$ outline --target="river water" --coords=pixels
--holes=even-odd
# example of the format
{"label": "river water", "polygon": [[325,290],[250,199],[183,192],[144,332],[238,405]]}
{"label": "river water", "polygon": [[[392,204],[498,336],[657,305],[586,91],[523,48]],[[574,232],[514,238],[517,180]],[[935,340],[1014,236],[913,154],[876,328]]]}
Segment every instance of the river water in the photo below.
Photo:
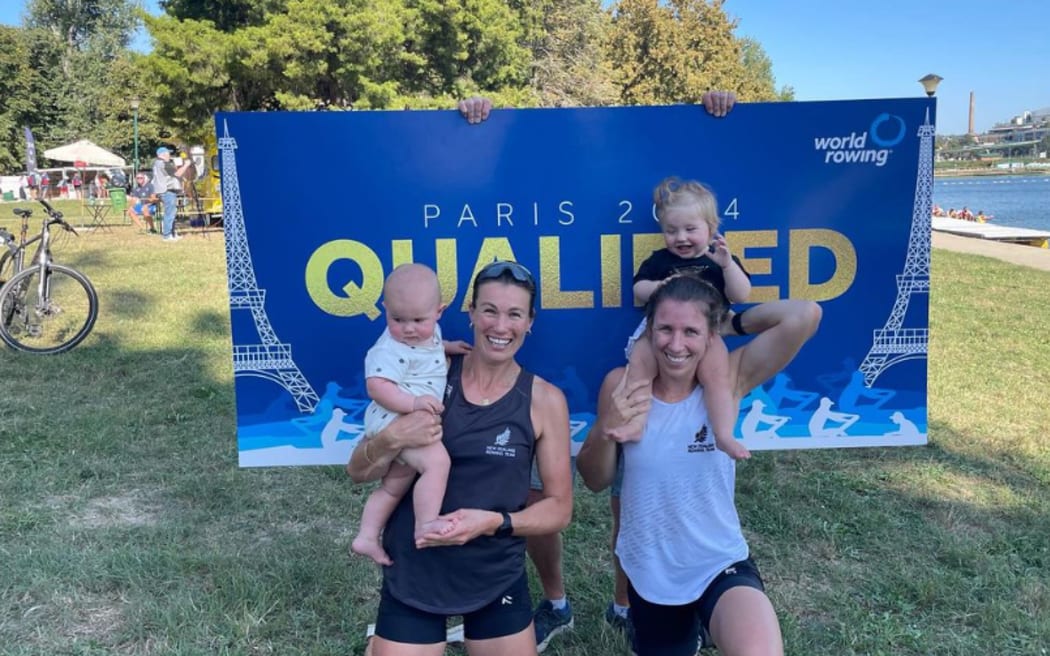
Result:
{"label": "river water", "polygon": [[992,223],[1002,225],[1050,231],[1050,175],[1040,176],[1025,176],[1004,175],[1000,176],[950,177],[934,178],[933,201],[946,211],[950,208],[961,209],[966,206],[975,214],[980,210],[993,216]]}

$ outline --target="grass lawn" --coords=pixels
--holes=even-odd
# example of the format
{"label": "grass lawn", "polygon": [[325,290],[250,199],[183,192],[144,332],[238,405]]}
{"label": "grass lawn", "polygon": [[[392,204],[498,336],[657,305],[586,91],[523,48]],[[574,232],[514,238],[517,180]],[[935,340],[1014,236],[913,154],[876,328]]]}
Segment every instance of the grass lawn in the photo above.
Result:
{"label": "grass lawn", "polygon": [[[89,274],[100,293],[101,313],[92,336],[70,353],[49,358],[0,351],[0,654],[360,654],[377,599],[378,571],[345,553],[369,487],[355,488],[339,467],[238,470],[222,233],[167,244],[124,226],[110,232],[64,237],[55,247],[57,258]],[[919,448],[760,453],[739,467],[738,495],[744,527],[781,619],[789,655],[1047,654],[1050,641],[1050,410],[1044,394],[1050,385],[1050,305],[1046,301],[1050,274],[973,256],[934,251],[929,372],[931,445]],[[576,613],[576,631],[554,641],[546,653],[582,656],[626,653],[624,644],[600,619],[610,596],[607,495],[590,494],[578,483],[574,521],[565,534],[567,583]],[[0,226],[15,227],[8,204],[0,206]]]}

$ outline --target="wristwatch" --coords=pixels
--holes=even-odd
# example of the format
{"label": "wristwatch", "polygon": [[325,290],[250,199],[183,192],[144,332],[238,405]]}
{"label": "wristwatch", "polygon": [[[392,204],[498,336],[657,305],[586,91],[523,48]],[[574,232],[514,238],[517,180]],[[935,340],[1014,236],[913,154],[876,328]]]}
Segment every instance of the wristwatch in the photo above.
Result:
{"label": "wristwatch", "polygon": [[494,534],[495,537],[510,537],[513,533],[513,527],[510,515],[507,511],[501,511],[502,521],[500,525],[496,530]]}

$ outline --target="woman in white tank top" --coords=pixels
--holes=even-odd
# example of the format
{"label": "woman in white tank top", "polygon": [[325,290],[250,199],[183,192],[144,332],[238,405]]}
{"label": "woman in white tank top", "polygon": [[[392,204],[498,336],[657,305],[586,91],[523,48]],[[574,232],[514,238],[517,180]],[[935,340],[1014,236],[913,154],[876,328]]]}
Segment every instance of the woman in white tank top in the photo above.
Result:
{"label": "woman in white tank top", "polygon": [[[650,331],[643,339],[650,339],[659,365],[650,398],[644,382],[627,387],[624,367],[608,373],[600,391],[597,421],[579,454],[576,466],[588,487],[597,492],[609,486],[615,474],[618,451],[622,450],[624,461],[620,530],[615,550],[629,579],[637,654],[694,654],[698,629],[708,632],[721,654],[783,655],[783,643],[777,616],[764,590],[741,531],[734,500],[735,463],[713,445],[695,372],[724,309],[712,286],[686,274],[670,279],[652,295],[648,312]],[[770,357],[773,352],[783,351],[784,336],[771,329],[730,354],[730,381],[737,401],[784,366],[811,332],[787,356]],[[620,444],[613,440],[609,430],[627,423],[638,411],[650,414],[640,441]],[[813,330],[820,319],[813,316]],[[675,643],[676,635],[687,636]]]}

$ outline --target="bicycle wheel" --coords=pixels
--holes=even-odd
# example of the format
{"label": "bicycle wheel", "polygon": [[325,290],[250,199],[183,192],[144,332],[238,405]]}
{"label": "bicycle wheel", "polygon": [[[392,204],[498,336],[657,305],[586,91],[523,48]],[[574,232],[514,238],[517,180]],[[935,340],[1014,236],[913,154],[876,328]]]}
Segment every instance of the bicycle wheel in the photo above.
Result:
{"label": "bicycle wheel", "polygon": [[[90,281],[78,271],[61,265],[51,264],[45,271],[38,264],[15,275],[0,290],[0,338],[10,347],[30,353],[47,354],[61,353],[80,343],[90,332],[97,318],[98,310],[98,297]],[[45,278],[41,287],[41,275]]]}
{"label": "bicycle wheel", "polygon": [[0,254],[0,285],[4,284],[9,279],[13,276],[14,262],[12,257],[8,253],[4,252]]}
{"label": "bicycle wheel", "polygon": [[14,276],[15,272],[15,253],[16,249],[0,246],[0,287],[8,280]]}

